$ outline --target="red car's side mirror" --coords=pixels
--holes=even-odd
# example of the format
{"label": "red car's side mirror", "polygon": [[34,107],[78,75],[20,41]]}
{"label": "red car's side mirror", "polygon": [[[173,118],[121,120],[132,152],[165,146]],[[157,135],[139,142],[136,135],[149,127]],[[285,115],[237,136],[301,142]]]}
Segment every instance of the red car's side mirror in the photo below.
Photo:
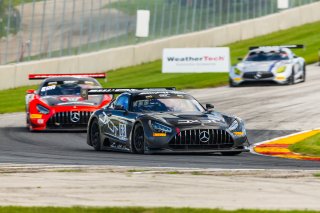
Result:
{"label": "red car's side mirror", "polygon": [[25,92],[28,94],[35,94],[35,91],[37,90],[31,89],[30,89]]}

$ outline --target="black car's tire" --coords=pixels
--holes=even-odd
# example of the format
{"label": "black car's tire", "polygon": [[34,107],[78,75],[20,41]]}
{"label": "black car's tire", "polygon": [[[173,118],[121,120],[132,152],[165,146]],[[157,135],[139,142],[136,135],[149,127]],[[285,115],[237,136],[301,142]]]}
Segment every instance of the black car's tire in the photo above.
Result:
{"label": "black car's tire", "polygon": [[231,78],[229,78],[229,86],[232,87],[236,87],[237,86]]}
{"label": "black car's tire", "polygon": [[133,134],[132,143],[132,152],[135,153],[140,154],[144,154],[145,148],[145,139],[143,126],[139,123],[135,125]]}
{"label": "black car's tire", "polygon": [[306,66],[304,63],[303,70],[302,82],[305,82],[306,80]]}
{"label": "black car's tire", "polygon": [[101,151],[101,147],[100,134],[99,125],[97,120],[95,120],[91,123],[90,130],[89,134],[90,142],[93,148],[97,151]]}
{"label": "black car's tire", "polygon": [[242,153],[243,152],[240,151],[236,152],[221,152],[221,155],[226,156],[234,156],[238,155]]}

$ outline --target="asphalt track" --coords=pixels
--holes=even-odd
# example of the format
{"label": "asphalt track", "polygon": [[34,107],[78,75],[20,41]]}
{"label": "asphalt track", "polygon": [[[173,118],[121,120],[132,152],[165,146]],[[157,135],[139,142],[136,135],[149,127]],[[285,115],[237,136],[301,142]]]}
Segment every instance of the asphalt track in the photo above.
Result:
{"label": "asphalt track", "polygon": [[[96,152],[86,145],[86,133],[80,132],[58,132],[30,133],[24,126],[25,117],[24,113],[0,115],[0,163],[16,164],[42,164],[77,165],[96,165],[164,167],[208,168],[227,169],[320,169],[320,162],[274,158],[256,155],[249,153],[244,153],[238,156],[230,157],[217,154],[159,155],[139,155],[115,152]],[[289,86],[265,85],[249,85],[237,88],[222,87],[218,88],[188,91],[204,103],[214,103],[217,110],[237,115],[246,121],[250,143],[255,143],[304,130],[320,127],[320,67],[311,64],[308,68],[308,79],[306,83]]]}

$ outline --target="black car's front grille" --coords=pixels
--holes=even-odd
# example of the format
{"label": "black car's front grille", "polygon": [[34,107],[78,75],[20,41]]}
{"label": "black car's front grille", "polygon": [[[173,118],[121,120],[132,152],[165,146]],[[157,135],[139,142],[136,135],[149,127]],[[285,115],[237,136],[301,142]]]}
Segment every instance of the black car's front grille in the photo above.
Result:
{"label": "black car's front grille", "polygon": [[215,149],[220,149],[231,148],[234,144],[234,143],[233,139],[229,133],[224,130],[210,129],[195,129],[193,130],[188,130],[182,131],[178,134],[176,134],[174,138],[169,142],[169,148],[176,150],[199,150],[204,149],[202,150]]}
{"label": "black car's front grille", "polygon": [[72,112],[60,112],[56,113],[48,120],[47,125],[48,128],[86,128],[87,124],[92,113],[93,112],[79,111],[74,111]]}
{"label": "black car's front grille", "polygon": [[246,79],[256,79],[254,80],[266,79],[274,77],[274,74],[270,72],[246,72],[245,74],[244,72],[243,78]]}

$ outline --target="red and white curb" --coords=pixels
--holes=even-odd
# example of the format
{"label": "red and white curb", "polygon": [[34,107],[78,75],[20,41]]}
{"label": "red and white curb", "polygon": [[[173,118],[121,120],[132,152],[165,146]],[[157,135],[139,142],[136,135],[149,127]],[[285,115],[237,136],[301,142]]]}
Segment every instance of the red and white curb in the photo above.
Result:
{"label": "red and white curb", "polygon": [[251,148],[251,153],[267,156],[284,158],[293,159],[305,160],[320,161],[320,155],[319,157],[315,156],[307,156],[302,154],[291,152],[289,148],[290,145],[294,144],[320,133],[320,129],[315,129],[313,130],[305,131],[297,133],[282,137],[277,138],[259,143],[255,144]]}

